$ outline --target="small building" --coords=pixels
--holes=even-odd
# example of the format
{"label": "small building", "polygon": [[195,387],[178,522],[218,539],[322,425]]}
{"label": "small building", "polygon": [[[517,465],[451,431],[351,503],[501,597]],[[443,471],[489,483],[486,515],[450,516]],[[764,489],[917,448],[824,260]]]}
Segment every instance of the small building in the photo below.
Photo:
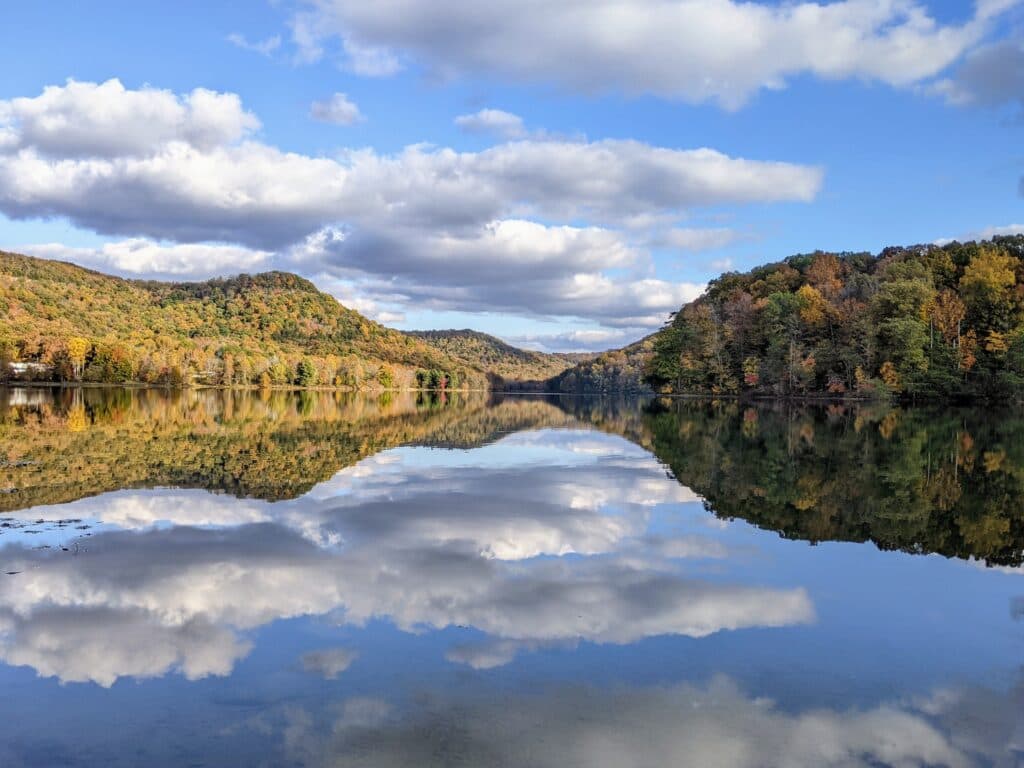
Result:
{"label": "small building", "polygon": [[11,375],[15,378],[22,378],[26,379],[37,378],[51,374],[53,370],[52,366],[43,363],[27,362],[10,362],[9,367]]}

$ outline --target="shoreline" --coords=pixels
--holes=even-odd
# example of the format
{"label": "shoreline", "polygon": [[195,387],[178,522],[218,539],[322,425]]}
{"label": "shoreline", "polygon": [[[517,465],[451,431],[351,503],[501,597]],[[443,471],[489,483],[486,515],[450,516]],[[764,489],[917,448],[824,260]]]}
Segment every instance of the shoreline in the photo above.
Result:
{"label": "shoreline", "polygon": [[166,385],[131,382],[120,383],[102,382],[52,382],[30,381],[11,381],[0,383],[0,388],[73,389],[112,389],[157,390],[176,392],[213,390],[228,392],[242,391],[255,392],[271,391],[288,392],[308,391],[377,394],[401,392],[466,393],[477,392],[493,392],[502,390],[475,388],[434,389],[426,388],[386,388],[360,389],[348,387],[326,386],[303,387],[296,385],[276,385],[268,387],[262,387],[258,385],[232,386],[208,385],[204,384],[178,387]]}

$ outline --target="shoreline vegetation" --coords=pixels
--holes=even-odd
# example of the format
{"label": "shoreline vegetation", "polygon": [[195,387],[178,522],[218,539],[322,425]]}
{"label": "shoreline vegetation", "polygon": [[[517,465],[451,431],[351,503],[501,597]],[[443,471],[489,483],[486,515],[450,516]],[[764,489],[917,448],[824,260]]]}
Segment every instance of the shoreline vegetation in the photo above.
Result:
{"label": "shoreline vegetation", "polygon": [[0,384],[47,386],[90,385],[271,390],[330,390],[348,392],[427,391],[495,391],[576,394],[631,394],[806,401],[1024,401],[1024,235],[977,242],[887,248],[878,254],[814,252],[715,279],[698,299],[680,308],[660,331],[620,349],[600,353],[554,354],[517,349],[492,336],[469,330],[402,332],[385,327],[345,307],[300,276],[278,272],[186,283],[118,279],[65,263],[0,252]]}
{"label": "shoreline vegetation", "polygon": [[379,394],[404,392],[413,393],[486,393],[495,391],[490,388],[468,388],[444,389],[424,387],[420,388],[372,388],[356,389],[343,386],[326,385],[303,386],[290,384],[263,386],[258,384],[236,385],[198,384],[176,387],[165,384],[129,381],[123,383],[101,382],[32,380],[21,380],[9,379],[0,383],[0,388],[16,389],[21,388],[52,389],[118,389],[172,391],[202,391],[206,390],[230,392],[333,392],[349,394]]}
{"label": "shoreline vegetation", "polygon": [[266,392],[271,393],[304,392],[337,393],[349,395],[379,395],[405,393],[449,394],[496,394],[512,396],[563,396],[587,398],[598,396],[641,396],[646,398],[676,401],[754,403],[788,402],[795,404],[825,404],[834,403],[867,404],[880,402],[885,399],[877,395],[813,393],[784,395],[772,395],[749,393],[707,393],[631,391],[612,390],[596,391],[569,391],[550,388],[537,388],[540,382],[507,382],[505,388],[497,389],[492,387],[447,389],[425,388],[355,389],[331,385],[302,386],[296,385],[274,385],[263,387],[257,384],[235,385],[198,384],[178,387],[141,382],[127,382],[123,383],[8,379],[0,382],[0,389],[20,389],[59,390],[86,389],[133,390],[166,392],[203,391],[226,392]]}

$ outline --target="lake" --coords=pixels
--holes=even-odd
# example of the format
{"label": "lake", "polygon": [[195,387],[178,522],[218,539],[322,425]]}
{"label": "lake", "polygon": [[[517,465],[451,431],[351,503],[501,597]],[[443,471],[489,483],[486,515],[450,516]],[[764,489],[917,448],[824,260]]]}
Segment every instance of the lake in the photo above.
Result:
{"label": "lake", "polygon": [[0,389],[0,766],[72,766],[866,766],[1017,766],[1024,758],[1024,413],[870,406],[398,394],[370,397],[325,393]]}

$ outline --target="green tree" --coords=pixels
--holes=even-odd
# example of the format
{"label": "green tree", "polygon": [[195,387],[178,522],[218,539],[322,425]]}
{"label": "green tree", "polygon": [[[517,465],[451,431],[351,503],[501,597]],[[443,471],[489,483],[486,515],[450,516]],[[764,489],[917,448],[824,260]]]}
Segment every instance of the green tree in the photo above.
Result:
{"label": "green tree", "polygon": [[378,371],[377,377],[379,385],[385,389],[391,389],[395,387],[395,377],[394,370],[391,366],[383,365]]}
{"label": "green tree", "polygon": [[308,359],[304,358],[298,363],[296,371],[295,383],[299,386],[304,387],[311,387],[317,385],[317,370],[315,365]]}

